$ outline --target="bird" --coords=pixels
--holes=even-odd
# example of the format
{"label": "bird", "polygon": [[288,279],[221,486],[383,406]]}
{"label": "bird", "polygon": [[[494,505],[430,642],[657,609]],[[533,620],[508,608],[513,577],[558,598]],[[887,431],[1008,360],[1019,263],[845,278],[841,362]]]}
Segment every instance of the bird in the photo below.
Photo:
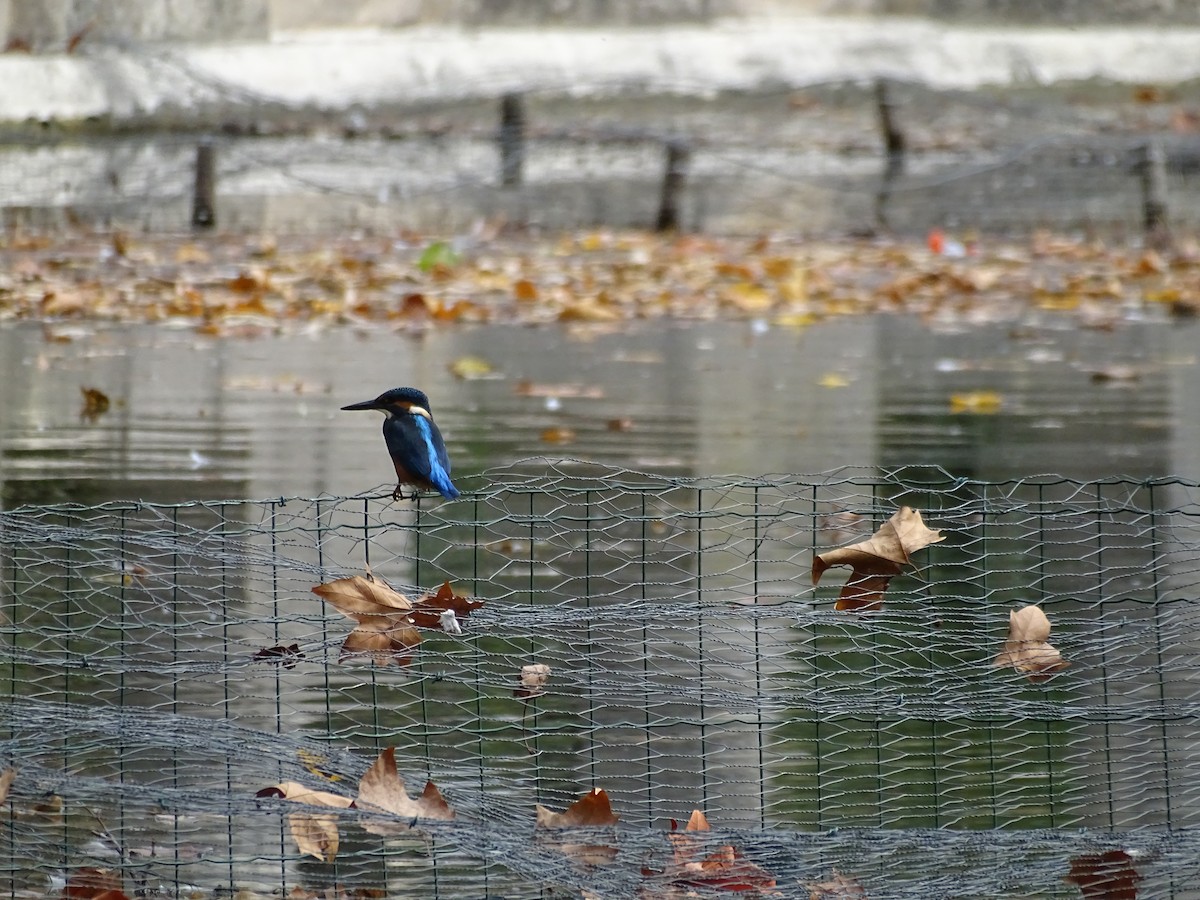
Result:
{"label": "bird", "polygon": [[383,435],[396,472],[398,483],[392,495],[393,500],[404,499],[403,488],[406,483],[425,490],[435,490],[448,500],[456,499],[461,494],[450,479],[451,466],[442,436],[432,417],[428,397],[423,391],[410,387],[401,387],[384,392],[374,399],[344,406],[342,411],[377,410],[384,414]]}

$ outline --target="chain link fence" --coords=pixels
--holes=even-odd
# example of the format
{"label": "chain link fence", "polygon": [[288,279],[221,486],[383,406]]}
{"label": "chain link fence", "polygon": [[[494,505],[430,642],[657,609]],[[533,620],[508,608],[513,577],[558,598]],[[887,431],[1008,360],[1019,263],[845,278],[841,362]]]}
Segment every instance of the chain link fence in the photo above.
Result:
{"label": "chain link fence", "polygon": [[[455,502],[393,503],[385,494],[248,502],[27,507],[0,513],[1,678],[7,682],[1,764],[14,770],[2,827],[5,894],[32,898],[95,878],[135,896],[671,897],[745,892],[793,897],[1200,897],[1197,611],[1199,485],[1177,479],[1073,481],[1050,476],[986,483],[924,468],[756,478],[667,478],[561,460],[532,460],[486,473],[484,487]],[[311,592],[314,586],[368,571],[414,599],[444,583],[484,604],[461,619],[462,634],[423,629],[421,643],[375,665],[339,652],[355,623]],[[914,554],[873,613],[834,609],[846,569],[833,569],[812,587],[813,555],[864,540],[905,504],[946,539]],[[457,814],[452,821],[392,816],[384,836],[363,808],[313,808],[257,793],[289,781],[350,799],[379,752],[390,746],[412,794],[430,779]],[[1012,611],[1033,603],[1044,609],[1067,667],[1042,680],[997,665]],[[559,811],[593,789],[604,790],[619,821],[535,828],[536,805]],[[337,827],[341,842],[320,861],[296,843],[297,811]],[[670,835],[699,808],[712,831]]]}

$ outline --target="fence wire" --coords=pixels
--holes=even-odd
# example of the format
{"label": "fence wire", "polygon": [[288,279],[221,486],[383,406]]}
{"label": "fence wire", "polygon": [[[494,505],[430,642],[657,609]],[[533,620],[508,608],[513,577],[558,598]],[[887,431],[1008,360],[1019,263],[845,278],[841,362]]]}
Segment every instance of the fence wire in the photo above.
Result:
{"label": "fence wire", "polygon": [[[1200,897],[1200,636],[1200,484],[1175,479],[1075,481],[1048,476],[989,484],[922,468],[754,478],[667,478],[564,461],[530,461],[487,473],[485,488],[456,502],[393,503],[387,495],[184,504],[26,507],[0,513],[0,679],[7,681],[0,764],[15,770],[0,833],[5,848],[1,886],[10,897],[39,897],[103,870],[132,896],[667,897],[728,894],[714,872],[743,878],[747,892],[790,897]],[[338,652],[353,623],[311,592],[313,586],[368,571],[415,598],[445,582],[485,604],[463,620],[461,636],[432,629],[400,664],[363,664]],[[811,586],[813,554],[865,539],[902,504],[914,507],[947,539],[915,554],[874,613],[836,611],[841,568]],[[412,794],[431,779],[457,814],[452,821],[401,819],[386,837],[373,833],[362,809],[308,808],[256,793],[284,781],[352,798],[364,771],[389,746]],[[1069,668],[1039,682],[992,664],[1006,638],[1010,609],[1037,603]],[[608,794],[618,825],[560,831],[535,827],[536,804],[558,811],[597,787]],[[341,844],[328,862],[300,852],[288,821],[300,809],[337,823]],[[682,864],[669,827],[697,809],[711,822]],[[523,666],[549,666],[545,687],[521,696]]]}
{"label": "fence wire", "polygon": [[676,203],[681,228],[752,235],[770,229],[816,233],[891,229],[911,234],[937,227],[984,233],[1024,233],[1036,228],[1092,229],[1107,235],[1141,234],[1145,200],[1140,157],[1148,141],[1162,144],[1166,161],[1165,200],[1173,224],[1194,230],[1200,108],[1191,87],[1134,89],[1099,85],[970,92],[939,90],[917,83],[889,82],[888,103],[908,148],[902,166],[887,156],[880,133],[878,96],[870,83],[823,84],[718,94],[696,84],[546,84],[520,93],[524,137],[515,151],[520,162],[502,159],[499,126],[504,84],[464,85],[465,95],[405,106],[328,112],[292,109],[194,74],[194,91],[207,98],[205,111],[160,112],[142,119],[61,128],[55,125],[6,128],[0,173],[6,227],[112,224],[173,232],[189,226],[198,141],[216,143],[217,225],[229,229],[312,234],[348,226],[371,229],[464,230],[483,219],[537,227],[651,227],[658,220],[670,144],[689,150]]}

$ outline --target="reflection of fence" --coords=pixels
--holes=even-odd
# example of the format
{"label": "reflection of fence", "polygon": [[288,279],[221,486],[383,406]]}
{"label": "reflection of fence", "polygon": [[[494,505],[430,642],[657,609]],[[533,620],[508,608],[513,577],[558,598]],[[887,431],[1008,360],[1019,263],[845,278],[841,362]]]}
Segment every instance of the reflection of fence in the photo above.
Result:
{"label": "reflection of fence", "polygon": [[[763,479],[669,479],[554,462],[490,472],[486,489],[454,503],[399,504],[377,497],[192,504],[26,508],[0,514],[0,591],[7,704],[3,763],[16,769],[2,832],[10,893],[22,897],[89,866],[115,870],[127,888],[210,897],[221,891],[343,887],[346,896],[539,896],[556,888],[599,896],[668,896],[691,876],[703,891],[713,870],[674,869],[666,825],[701,807],[714,827],[713,857],[769,872],[783,896],[803,896],[838,873],[876,896],[1070,896],[1069,882],[1108,877],[1157,897],[1192,897],[1200,883],[1200,755],[1192,739],[1200,713],[1194,592],[1200,576],[1200,484],[1114,480],[1082,483],[1046,477],[1001,483],[968,482],[935,469]],[[390,745],[410,786],[432,778],[459,814],[454,822],[421,823],[421,831],[382,838],[360,827],[362,810],[322,810],[340,825],[341,844],[332,863],[302,858],[289,836],[285,802],[254,797],[257,790],[286,780],[349,796],[376,752]],[[429,630],[407,665],[352,665],[337,658],[350,623],[310,593],[311,586],[368,568],[407,593],[445,581],[486,603],[464,620],[461,637]],[[880,612],[836,612],[837,569],[811,587],[812,554],[866,537],[900,505],[916,506],[948,539],[914,555],[914,567],[893,579]],[[1038,603],[1054,623],[1051,639],[1071,666],[1040,683],[994,667],[1013,607]],[[534,830],[534,804],[560,809],[591,788],[605,788],[621,821],[617,829],[552,840]],[[518,698],[519,671],[537,662],[551,669],[543,695]]]}
{"label": "reflection of fence", "polygon": [[833,85],[707,98],[622,93],[567,99],[556,89],[393,110],[328,115],[281,109],[240,97],[225,121],[210,120],[208,136],[165,130],[171,124],[152,120],[112,132],[58,134],[54,128],[8,135],[0,173],[8,223],[58,224],[102,221],[160,230],[207,224],[210,206],[220,227],[320,231],[350,224],[373,228],[464,229],[481,218],[548,227],[607,225],[755,233],[767,229],[814,232],[890,229],[911,233],[941,227],[964,233],[1080,228],[1122,233],[1163,232],[1165,222],[1195,227],[1198,116],[1188,103],[1107,89],[1084,101],[1058,89],[1000,94],[933,91],[916,84]]}

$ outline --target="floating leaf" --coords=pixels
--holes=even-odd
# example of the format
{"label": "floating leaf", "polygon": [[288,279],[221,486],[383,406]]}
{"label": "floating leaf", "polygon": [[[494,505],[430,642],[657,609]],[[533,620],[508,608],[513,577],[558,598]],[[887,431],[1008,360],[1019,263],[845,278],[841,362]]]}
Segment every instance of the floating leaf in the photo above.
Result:
{"label": "floating leaf", "polygon": [[577,800],[563,812],[554,812],[540,805],[536,805],[536,824],[538,828],[557,829],[576,827],[602,827],[615,825],[620,818],[613,813],[607,793],[603,789],[595,788]]}
{"label": "floating leaf", "polygon": [[298,644],[294,643],[286,646],[281,645],[260,649],[252,657],[257,660],[265,660],[277,662],[282,667],[288,669],[294,668],[298,660],[303,659],[305,655],[301,652]]}
{"label": "floating leaf", "polygon": [[[602,789],[594,789],[575,802],[563,812],[554,812],[540,805],[536,805],[536,828],[554,832],[563,832],[575,828],[602,828],[615,825],[620,818],[613,813],[606,792]],[[543,837],[543,841],[580,864],[588,866],[600,866],[609,864],[618,856],[618,848],[598,842],[575,842],[556,835],[553,839]]]}
{"label": "floating leaf", "polygon": [[[403,778],[398,774],[395,759],[395,748],[386,748],[360,780],[356,807],[383,811],[407,819],[452,820],[456,815],[432,781],[426,783],[423,793],[415,799],[408,796]],[[394,835],[410,830],[411,824],[379,820],[366,820],[363,824],[364,829],[372,833],[382,835]]]}
{"label": "floating leaf", "polygon": [[104,392],[96,388],[83,386],[81,390],[83,400],[80,414],[80,418],[93,423],[110,410],[110,399]]}
{"label": "floating leaf", "polygon": [[998,413],[1003,405],[1003,398],[999,393],[992,391],[975,391],[965,393],[953,394],[950,399],[950,411],[955,414],[968,413],[966,414],[989,415]]}
{"label": "floating leaf", "polygon": [[1070,664],[1062,659],[1060,652],[1049,643],[1050,623],[1043,611],[1037,605],[1028,605],[1016,610],[1011,610],[1009,614],[1009,632],[1002,651],[993,662],[996,667],[1011,667],[1028,676],[1031,682],[1044,681],[1057,671],[1067,668]]}
{"label": "floating leaf", "polygon": [[577,436],[576,432],[572,429],[560,426],[546,429],[541,432],[540,438],[542,442],[551,443],[563,444],[573,442]]}
{"label": "floating leaf", "polygon": [[344,640],[339,659],[344,660],[358,656],[366,657],[373,663],[384,665],[391,663],[405,666],[411,659],[406,653],[420,644],[421,638],[411,619],[412,604],[406,597],[374,577],[352,576],[317,586],[311,589],[340,612],[356,621],[357,625]]}
{"label": "floating leaf", "polygon": [[853,569],[851,577],[843,587],[836,605],[837,610],[875,610],[882,606],[883,596],[891,579],[910,563],[910,554],[945,539],[939,532],[925,526],[919,512],[907,506],[901,508],[868,539],[852,545],[824,552],[814,557],[812,567],[813,585],[818,584],[822,575],[831,566],[848,565]]}
{"label": "floating leaf", "polygon": [[464,356],[451,363],[449,369],[453,376],[462,380],[480,380],[494,377],[496,373],[494,366],[486,359],[476,356]]}
{"label": "floating leaf", "polygon": [[415,604],[409,616],[410,621],[417,627],[446,630],[442,614],[446,612],[451,613],[456,623],[461,619],[466,619],[472,611],[480,608],[484,605],[483,601],[473,600],[455,593],[447,579],[436,593],[422,598]]}
{"label": "floating leaf", "polygon": [[829,878],[822,882],[805,884],[805,888],[809,889],[809,900],[867,900],[868,895],[860,882],[844,875],[834,869]]}
{"label": "floating leaf", "polygon": [[1082,897],[1092,900],[1135,900],[1138,896],[1138,886],[1143,879],[1134,866],[1134,858],[1129,852],[1119,849],[1082,855],[1071,860],[1069,873],[1064,879],[1079,886]]}
{"label": "floating leaf", "polygon": [[[288,817],[290,831],[299,851],[327,863],[335,859],[340,841],[337,816],[318,813],[290,813]],[[309,788],[296,782],[282,782],[274,786],[257,791],[256,797],[274,797],[311,806],[348,809],[354,804],[351,798]]]}

